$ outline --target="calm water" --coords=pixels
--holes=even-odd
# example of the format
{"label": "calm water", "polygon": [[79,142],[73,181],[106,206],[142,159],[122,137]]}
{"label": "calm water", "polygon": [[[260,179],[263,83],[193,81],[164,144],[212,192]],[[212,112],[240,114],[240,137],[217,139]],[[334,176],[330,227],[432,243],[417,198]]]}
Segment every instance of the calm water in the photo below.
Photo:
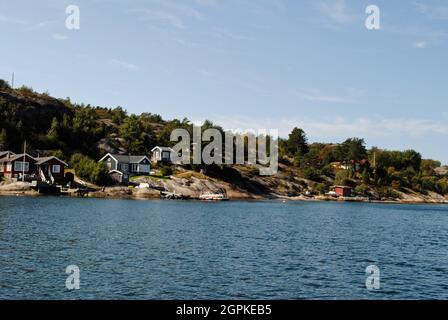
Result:
{"label": "calm water", "polygon": [[[153,299],[343,299],[365,298],[370,299],[448,298],[448,206],[374,205],[370,204],[245,202],[212,203],[46,198],[0,197],[0,299],[92,299],[96,298]],[[381,268],[381,290],[373,292],[365,289],[366,267],[373,264]],[[73,264],[80,267],[81,287],[79,291],[68,291],[65,287],[65,267]]]}

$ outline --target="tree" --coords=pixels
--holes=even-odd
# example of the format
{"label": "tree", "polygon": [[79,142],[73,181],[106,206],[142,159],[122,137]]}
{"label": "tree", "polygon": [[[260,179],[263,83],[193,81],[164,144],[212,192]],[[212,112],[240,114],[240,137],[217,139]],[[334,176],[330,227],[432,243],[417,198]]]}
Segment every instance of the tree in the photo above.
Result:
{"label": "tree", "polygon": [[286,150],[288,154],[289,155],[293,157],[298,156],[304,156],[309,150],[306,134],[302,129],[295,127],[289,135],[289,137],[287,141],[286,142]]}
{"label": "tree", "polygon": [[127,116],[125,111],[122,109],[123,108],[119,106],[111,110],[111,119],[113,123],[118,125],[122,124],[126,117]]}
{"label": "tree", "polygon": [[58,131],[59,129],[59,121],[56,119],[58,118],[53,118],[52,122],[51,127],[47,134],[48,139],[54,142],[57,142],[59,139]]}
{"label": "tree", "polygon": [[7,132],[5,128],[3,128],[0,132],[0,150],[4,150],[8,149],[8,143]]}
{"label": "tree", "polygon": [[356,165],[361,160],[365,159],[367,156],[367,152],[364,139],[356,138],[349,138],[341,144],[336,147],[335,151],[335,155],[338,160],[343,162],[346,166],[351,168],[352,175],[355,171]]}
{"label": "tree", "polygon": [[139,118],[135,115],[133,115],[128,118],[126,118],[123,124],[120,128],[120,137],[124,139],[127,151],[131,154],[135,154],[143,152],[143,147],[145,140],[145,133],[143,132],[141,124]]}
{"label": "tree", "polygon": [[103,162],[98,162],[93,160],[88,157],[81,154],[75,154],[70,158],[70,163],[79,177],[97,185],[104,185],[109,182],[108,175],[108,169],[107,165]]}

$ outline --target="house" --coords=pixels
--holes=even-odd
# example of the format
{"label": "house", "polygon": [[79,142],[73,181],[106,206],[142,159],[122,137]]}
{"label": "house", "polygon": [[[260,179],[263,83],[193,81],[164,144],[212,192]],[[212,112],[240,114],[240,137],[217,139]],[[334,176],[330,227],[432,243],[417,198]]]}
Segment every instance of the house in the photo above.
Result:
{"label": "house", "polygon": [[331,186],[330,189],[329,195],[333,196],[342,197],[351,197],[352,195],[352,188],[347,186]]}
{"label": "house", "polygon": [[45,181],[45,182],[58,183],[63,182],[65,174],[65,169],[69,165],[56,157],[51,157],[35,158],[28,154],[15,154],[9,151],[0,152],[0,175],[3,175],[6,179],[11,180],[15,178],[19,179],[24,175],[28,178]]}
{"label": "house", "polygon": [[448,175],[448,166],[443,166],[445,167],[439,167],[434,169],[435,174],[438,176],[442,177]]}
{"label": "house", "polygon": [[0,159],[7,157],[10,157],[16,154],[12,153],[14,152],[8,151],[0,151]]}
{"label": "house", "polygon": [[21,177],[24,173],[27,176],[36,176],[36,167],[35,165],[36,161],[33,157],[28,154],[15,154],[8,152],[8,154],[0,159],[0,173],[8,180]]}
{"label": "house", "polygon": [[102,158],[98,161],[106,163],[109,170],[109,174],[114,181],[121,183],[128,183],[131,176],[142,175],[149,175],[150,171],[150,159],[146,156],[135,156],[112,154],[108,153]]}
{"label": "house", "polygon": [[42,181],[45,181],[53,183],[60,183],[64,181],[65,173],[65,169],[69,165],[55,156],[51,156],[49,157],[41,157],[35,158],[36,162],[35,165],[37,169],[37,173],[38,173]]}
{"label": "house", "polygon": [[156,147],[151,150],[152,154],[152,158],[151,159],[153,163],[170,163],[171,161],[171,154],[173,151],[171,148],[167,147],[156,146]]}
{"label": "house", "polygon": [[330,166],[333,170],[339,171],[337,170],[347,170],[348,168],[348,166],[344,165],[340,162],[332,162],[331,161]]}

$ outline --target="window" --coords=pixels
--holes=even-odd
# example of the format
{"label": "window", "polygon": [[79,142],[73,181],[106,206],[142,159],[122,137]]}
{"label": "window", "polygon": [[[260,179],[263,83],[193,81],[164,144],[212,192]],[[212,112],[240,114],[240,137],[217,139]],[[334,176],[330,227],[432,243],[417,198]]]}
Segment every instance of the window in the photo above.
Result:
{"label": "window", "polygon": [[147,165],[143,164],[139,166],[139,172],[144,173],[149,173],[150,171],[150,165]]}
{"label": "window", "polygon": [[122,171],[128,171],[129,169],[129,165],[127,164],[122,164],[121,167]]}
{"label": "window", "polygon": [[59,165],[52,165],[52,173],[60,173],[61,171],[61,166]]}
{"label": "window", "polygon": [[138,164],[132,164],[132,172],[138,172]]}
{"label": "window", "polygon": [[170,158],[170,152],[166,151],[165,150],[162,154],[162,160],[168,160],[169,162]]}
{"label": "window", "polygon": [[29,162],[25,162],[25,163],[20,161],[16,161],[15,163],[14,161],[14,171],[18,171],[22,172],[23,171],[28,172],[29,170]]}

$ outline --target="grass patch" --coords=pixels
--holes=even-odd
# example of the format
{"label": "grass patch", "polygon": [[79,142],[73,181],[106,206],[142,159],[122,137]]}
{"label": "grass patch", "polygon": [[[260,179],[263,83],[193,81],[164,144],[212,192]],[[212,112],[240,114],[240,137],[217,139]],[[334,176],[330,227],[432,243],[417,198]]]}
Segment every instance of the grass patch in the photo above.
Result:
{"label": "grass patch", "polygon": [[207,178],[204,174],[193,171],[189,172],[187,172],[181,173],[176,175],[177,178],[186,179],[190,179],[193,177],[198,178],[196,179],[206,180]]}

